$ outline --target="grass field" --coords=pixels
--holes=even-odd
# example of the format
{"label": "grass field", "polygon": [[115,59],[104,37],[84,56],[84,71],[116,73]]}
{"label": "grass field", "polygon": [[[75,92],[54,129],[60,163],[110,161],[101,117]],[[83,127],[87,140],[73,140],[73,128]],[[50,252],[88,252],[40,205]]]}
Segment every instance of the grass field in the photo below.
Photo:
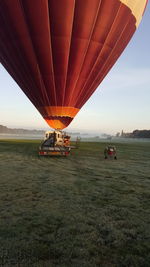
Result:
{"label": "grass field", "polygon": [[81,143],[80,148],[72,151],[72,156],[65,158],[38,158],[37,151],[40,141],[20,140],[0,140],[0,266],[39,267],[60,266],[89,267],[100,266],[111,267],[135,266],[150,267],[150,143],[144,143],[116,144],[118,152],[118,160],[104,160],[103,153],[106,143]]}

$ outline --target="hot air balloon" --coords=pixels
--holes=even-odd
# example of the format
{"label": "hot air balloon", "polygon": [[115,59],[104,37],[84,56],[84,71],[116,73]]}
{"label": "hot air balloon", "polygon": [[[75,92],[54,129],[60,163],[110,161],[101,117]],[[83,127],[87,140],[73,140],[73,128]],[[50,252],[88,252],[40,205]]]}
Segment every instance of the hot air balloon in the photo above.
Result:
{"label": "hot air balloon", "polygon": [[55,129],[62,129],[68,126],[73,119],[102,81],[123,51],[127,45],[138,26],[140,22],[148,0],[0,0],[0,61],[50,126]]}

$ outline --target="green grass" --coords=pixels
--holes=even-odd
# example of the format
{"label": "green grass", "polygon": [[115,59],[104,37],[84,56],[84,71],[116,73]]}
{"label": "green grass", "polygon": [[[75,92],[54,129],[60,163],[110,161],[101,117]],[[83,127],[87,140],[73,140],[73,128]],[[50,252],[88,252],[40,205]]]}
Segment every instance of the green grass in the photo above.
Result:
{"label": "green grass", "polygon": [[118,160],[104,160],[103,153],[106,143],[81,143],[80,148],[72,151],[72,156],[65,158],[50,157],[40,158],[37,153],[40,141],[20,140],[0,140],[0,266],[42,267],[61,266],[67,267],[72,266],[76,267],[80,266],[91,267],[98,266],[102,267],[117,266],[121,267],[125,266],[150,267],[150,143],[115,144],[118,152]]}

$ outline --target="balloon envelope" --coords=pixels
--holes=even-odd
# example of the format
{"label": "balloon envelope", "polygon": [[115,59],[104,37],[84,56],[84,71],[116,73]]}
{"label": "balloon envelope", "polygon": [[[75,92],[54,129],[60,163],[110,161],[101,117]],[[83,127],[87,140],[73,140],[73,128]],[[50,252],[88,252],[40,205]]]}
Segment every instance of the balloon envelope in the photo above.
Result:
{"label": "balloon envelope", "polygon": [[96,89],[116,61],[127,45],[139,24],[148,0],[59,0],[0,0],[0,61],[51,127],[57,129],[62,129],[68,126],[74,117]]}

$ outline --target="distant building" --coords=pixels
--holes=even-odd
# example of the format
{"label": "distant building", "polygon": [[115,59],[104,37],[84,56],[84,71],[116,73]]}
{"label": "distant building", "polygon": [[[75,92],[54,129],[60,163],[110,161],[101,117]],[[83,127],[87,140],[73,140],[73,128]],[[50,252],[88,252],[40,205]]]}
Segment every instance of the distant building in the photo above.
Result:
{"label": "distant building", "polygon": [[150,130],[135,130],[131,133],[127,133],[123,132],[123,131],[122,129],[120,136],[120,137],[125,138],[150,138]]}

